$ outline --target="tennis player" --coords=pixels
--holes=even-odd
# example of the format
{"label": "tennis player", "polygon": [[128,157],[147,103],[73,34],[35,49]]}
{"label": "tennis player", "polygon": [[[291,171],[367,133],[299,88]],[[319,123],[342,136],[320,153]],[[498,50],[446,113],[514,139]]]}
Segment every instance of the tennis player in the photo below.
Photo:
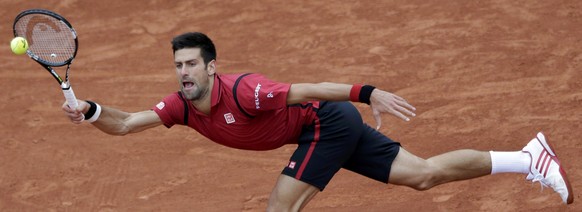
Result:
{"label": "tennis player", "polygon": [[[286,83],[273,81],[260,74],[221,74],[217,73],[215,45],[206,35],[196,32],[189,32],[176,37],[171,41],[174,54],[175,71],[182,90],[170,94],[149,110],[132,113],[101,105],[91,101],[78,100],[79,107],[71,109],[64,103],[62,108],[73,123],[81,124],[84,118],[100,130],[109,134],[120,135],[138,132],[161,125],[170,128],[176,124],[189,126],[212,141],[233,148],[249,150],[272,150],[288,144],[295,144],[297,148],[277,180],[268,203],[268,211],[299,211],[319,192],[323,190],[338,170],[344,168],[380,182],[406,186],[419,190],[426,190],[443,183],[470,179],[496,173],[518,173],[526,175],[526,179],[553,188],[561,197],[564,203],[573,203],[573,193],[565,173],[555,153],[542,133],[538,133],[521,151],[494,151],[460,150],[449,152],[426,159],[420,158],[402,148],[400,144],[377,131],[381,124],[380,113],[389,113],[406,121],[415,116],[415,108],[403,98],[369,85],[328,83]],[[377,124],[375,128],[364,123],[357,109],[348,101],[369,104]]]}

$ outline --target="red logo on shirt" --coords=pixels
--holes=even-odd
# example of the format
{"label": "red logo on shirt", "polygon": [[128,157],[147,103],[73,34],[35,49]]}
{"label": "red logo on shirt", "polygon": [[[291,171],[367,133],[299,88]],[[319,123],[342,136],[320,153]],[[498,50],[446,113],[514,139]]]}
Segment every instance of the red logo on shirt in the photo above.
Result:
{"label": "red logo on shirt", "polygon": [[157,104],[156,107],[160,110],[161,110],[165,107],[165,103],[163,102],[161,102]]}
{"label": "red logo on shirt", "polygon": [[259,82],[256,87],[254,92],[255,102],[256,109],[260,109],[259,93],[261,86],[261,85]]}
{"label": "red logo on shirt", "polygon": [[234,115],[233,117],[232,113],[227,113],[223,115],[225,116],[224,117],[225,119],[227,124],[230,124],[235,122]]}

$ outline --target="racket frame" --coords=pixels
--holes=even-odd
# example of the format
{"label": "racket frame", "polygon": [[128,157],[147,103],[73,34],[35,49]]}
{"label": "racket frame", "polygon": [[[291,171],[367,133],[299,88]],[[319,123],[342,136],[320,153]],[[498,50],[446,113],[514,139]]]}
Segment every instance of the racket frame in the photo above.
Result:
{"label": "racket frame", "polygon": [[[69,81],[69,74],[70,66],[73,60],[76,56],[78,49],[78,38],[76,30],[72,26],[64,17],[54,12],[48,10],[42,9],[30,9],[22,12],[16,16],[13,26],[13,30],[14,36],[22,36],[17,33],[16,26],[17,22],[23,17],[30,15],[39,14],[49,16],[65,24],[69,28],[73,38],[75,44],[74,49],[73,56],[65,61],[57,63],[44,60],[37,55],[33,53],[30,49],[26,51],[27,55],[32,59],[38,63],[48,71],[55,79],[59,84],[67,101],[68,106],[71,108],[77,108],[78,105],[77,100]],[[64,81],[57,72],[52,67],[59,67],[67,65],[65,76]]]}

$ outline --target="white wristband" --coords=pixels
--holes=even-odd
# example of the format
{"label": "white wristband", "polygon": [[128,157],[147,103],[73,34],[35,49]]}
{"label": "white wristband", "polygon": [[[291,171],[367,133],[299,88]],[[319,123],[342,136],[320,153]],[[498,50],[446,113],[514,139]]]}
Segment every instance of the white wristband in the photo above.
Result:
{"label": "white wristband", "polygon": [[95,104],[96,108],[95,112],[92,117],[86,120],[87,121],[90,123],[94,122],[99,118],[101,111],[102,110],[100,105],[96,103]]}

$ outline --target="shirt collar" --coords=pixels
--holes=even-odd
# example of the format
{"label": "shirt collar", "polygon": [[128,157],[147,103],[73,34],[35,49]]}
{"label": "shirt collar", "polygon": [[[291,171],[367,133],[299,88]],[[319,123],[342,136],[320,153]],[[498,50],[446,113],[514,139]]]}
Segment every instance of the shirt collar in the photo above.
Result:
{"label": "shirt collar", "polygon": [[215,73],[214,76],[214,83],[211,96],[211,107],[213,107],[217,105],[220,99],[221,93],[221,85],[220,87],[221,81],[217,73]]}

